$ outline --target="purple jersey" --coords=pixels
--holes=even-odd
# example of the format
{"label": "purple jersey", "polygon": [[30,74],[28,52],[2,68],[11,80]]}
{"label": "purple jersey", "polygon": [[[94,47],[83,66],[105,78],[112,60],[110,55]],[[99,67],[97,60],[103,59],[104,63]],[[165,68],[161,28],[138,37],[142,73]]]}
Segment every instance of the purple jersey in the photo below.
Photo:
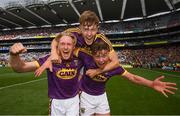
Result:
{"label": "purple jersey", "polygon": [[[74,56],[68,61],[62,61],[62,63],[60,64],[53,64],[53,72],[51,72],[48,70],[47,69],[48,85],[48,94],[49,98],[60,99],[64,99],[71,98],[77,95],[79,90],[79,85],[78,78],[80,70],[82,66],[82,62],[76,57]],[[40,58],[38,61],[39,65],[41,65],[46,61],[49,56],[45,56],[47,57]]]}
{"label": "purple jersey", "polygon": [[[72,28],[65,30],[65,32],[69,32],[73,33],[73,35],[77,38],[77,42],[76,47],[83,48],[89,52],[90,52],[90,45],[87,45],[83,37],[82,38],[81,30],[78,28]],[[102,41],[103,41],[108,44],[108,45],[110,49],[110,51],[113,50],[112,44],[111,43],[105,35],[101,33],[97,33],[96,35],[93,43],[97,41],[97,42]]]}
{"label": "purple jersey", "polygon": [[85,74],[85,72],[89,69],[97,69],[98,67],[95,62],[92,56],[85,51],[83,50],[82,52],[81,49],[78,53],[79,58],[83,60],[84,68],[84,72],[83,76],[80,82],[80,86],[81,90],[91,95],[100,95],[104,93],[105,91],[105,85],[106,83],[112,76],[117,75],[123,74],[125,71],[125,69],[124,69],[120,66],[117,68],[113,70],[109,71],[106,73],[98,75],[92,78],[91,78]]}

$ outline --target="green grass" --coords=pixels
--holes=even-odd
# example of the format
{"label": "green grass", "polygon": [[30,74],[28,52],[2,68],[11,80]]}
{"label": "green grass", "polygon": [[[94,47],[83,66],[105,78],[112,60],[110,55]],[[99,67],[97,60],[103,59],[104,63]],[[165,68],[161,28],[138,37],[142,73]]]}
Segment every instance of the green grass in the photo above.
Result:
{"label": "green grass", "polygon": [[[45,72],[40,78],[35,78],[33,73],[14,73],[11,69],[7,68],[0,68],[0,115],[27,115],[25,114],[34,115],[48,115],[48,102],[49,100],[47,94],[47,81]],[[155,91],[151,89],[146,87],[133,84],[125,79],[117,76],[110,79],[107,85],[107,92],[111,110],[111,114],[116,115],[124,115],[131,114],[146,115],[144,114],[153,115],[180,115],[180,92],[178,89],[175,95],[169,95],[169,98],[167,98]],[[159,70],[155,69],[156,70],[138,69],[129,69],[129,71],[133,73],[138,75],[143,76],[151,80],[155,79],[157,76],[164,75],[168,78],[163,79],[165,81],[169,81],[177,83],[177,87],[180,88],[180,72],[172,72]],[[11,87],[7,87],[19,83],[30,82],[28,81],[33,81],[35,82],[28,83],[21,85],[16,85]],[[1,88],[6,87],[8,88]]]}

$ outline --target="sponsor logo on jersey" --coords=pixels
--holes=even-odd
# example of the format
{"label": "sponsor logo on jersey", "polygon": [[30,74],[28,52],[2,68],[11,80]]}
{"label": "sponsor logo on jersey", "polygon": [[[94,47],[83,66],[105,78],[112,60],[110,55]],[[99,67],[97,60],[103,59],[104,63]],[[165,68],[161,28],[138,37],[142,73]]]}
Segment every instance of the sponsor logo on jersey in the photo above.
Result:
{"label": "sponsor logo on jersey", "polygon": [[108,79],[104,76],[102,75],[98,75],[92,78],[92,79],[99,82],[104,82]]}
{"label": "sponsor logo on jersey", "polygon": [[67,68],[63,68],[59,70],[56,74],[57,77],[63,79],[71,79],[75,77],[77,73],[77,69]]}

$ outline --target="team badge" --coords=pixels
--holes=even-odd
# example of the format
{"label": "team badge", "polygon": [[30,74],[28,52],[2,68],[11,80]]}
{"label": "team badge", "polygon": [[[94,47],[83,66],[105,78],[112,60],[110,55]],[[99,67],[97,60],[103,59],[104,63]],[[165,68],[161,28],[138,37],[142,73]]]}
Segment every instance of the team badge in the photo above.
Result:
{"label": "team badge", "polygon": [[66,63],[66,67],[70,67],[70,63]]}

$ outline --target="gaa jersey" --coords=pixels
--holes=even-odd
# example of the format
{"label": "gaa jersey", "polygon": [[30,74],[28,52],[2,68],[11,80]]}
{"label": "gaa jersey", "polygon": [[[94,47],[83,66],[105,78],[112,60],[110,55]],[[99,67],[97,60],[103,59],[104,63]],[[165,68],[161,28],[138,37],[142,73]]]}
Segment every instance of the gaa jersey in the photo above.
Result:
{"label": "gaa jersey", "polygon": [[85,92],[91,95],[100,95],[104,93],[105,91],[105,87],[106,83],[112,76],[117,75],[122,75],[126,72],[125,69],[120,66],[112,70],[102,74],[100,74],[92,78],[90,78],[87,74],[86,76],[86,71],[89,69],[95,69],[99,68],[96,64],[92,56],[90,56],[92,55],[86,52],[88,51],[85,51],[81,49],[82,50],[78,49],[80,50],[76,53],[78,55],[79,59],[81,59],[83,61],[84,67],[84,71],[83,76],[80,81],[80,89]]}
{"label": "gaa jersey", "polygon": [[[91,45],[87,45],[83,37],[82,36],[81,31],[78,27],[76,28],[70,28],[64,31],[67,32],[74,33],[72,34],[76,37],[77,41],[76,47],[82,48],[89,52],[90,53],[91,53],[90,48]],[[109,41],[107,37],[103,34],[98,32],[95,37],[94,42],[92,44],[95,42],[103,41],[108,44],[108,45],[110,49],[111,52],[113,49],[111,42]]]}
{"label": "gaa jersey", "polygon": [[[48,70],[47,69],[48,87],[48,94],[49,98],[54,99],[64,99],[71,98],[77,95],[79,91],[79,85],[78,78],[80,70],[83,64],[82,63],[77,57],[74,56],[68,61],[63,60],[61,64],[52,64],[53,66],[53,72],[51,72]],[[37,62],[39,66],[43,64],[47,59],[50,56],[48,55],[44,57],[39,59]]]}

